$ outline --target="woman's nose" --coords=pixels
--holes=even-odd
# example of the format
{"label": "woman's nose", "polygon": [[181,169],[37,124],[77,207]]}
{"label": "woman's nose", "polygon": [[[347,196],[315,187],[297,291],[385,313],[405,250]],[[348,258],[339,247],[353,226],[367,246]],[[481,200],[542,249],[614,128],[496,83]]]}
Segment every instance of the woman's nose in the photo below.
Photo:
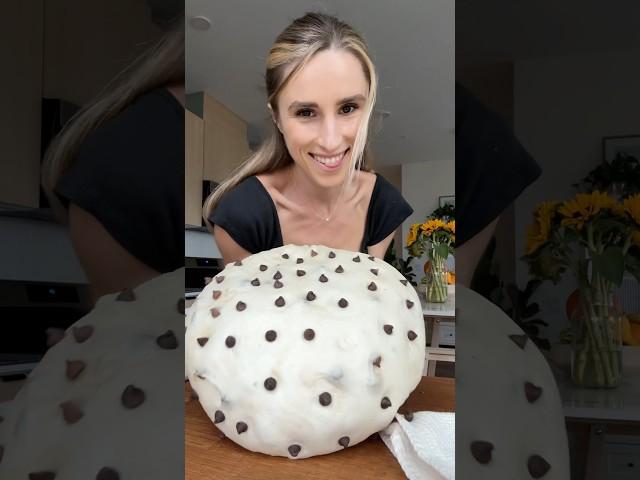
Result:
{"label": "woman's nose", "polygon": [[326,116],[323,120],[321,124],[318,142],[318,145],[324,149],[328,153],[337,153],[334,151],[341,147],[342,143],[342,134],[339,123],[336,119],[330,116]]}

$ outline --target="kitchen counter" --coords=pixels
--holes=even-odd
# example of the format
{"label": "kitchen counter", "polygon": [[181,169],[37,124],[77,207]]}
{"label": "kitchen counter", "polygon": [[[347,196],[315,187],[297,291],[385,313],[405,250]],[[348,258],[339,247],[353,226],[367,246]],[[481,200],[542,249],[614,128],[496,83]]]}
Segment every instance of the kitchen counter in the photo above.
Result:
{"label": "kitchen counter", "polygon": [[[398,462],[381,440],[378,434],[355,446],[332,454],[299,460],[292,460],[282,457],[274,457],[246,450],[224,437],[207,416],[197,400],[191,398],[190,389],[187,382],[185,389],[185,480],[201,480],[211,478],[223,478],[227,480],[253,480],[276,479],[317,480],[324,479],[339,480],[370,479],[401,480],[406,478]],[[455,380],[450,378],[423,377],[419,385],[409,398],[401,411],[455,411]]]}

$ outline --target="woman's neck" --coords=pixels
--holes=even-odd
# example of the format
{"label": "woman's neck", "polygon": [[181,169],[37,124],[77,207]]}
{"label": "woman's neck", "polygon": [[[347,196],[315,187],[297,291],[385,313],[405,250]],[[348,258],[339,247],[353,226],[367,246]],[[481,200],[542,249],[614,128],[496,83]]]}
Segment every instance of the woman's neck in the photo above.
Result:
{"label": "woman's neck", "polygon": [[334,217],[340,203],[350,196],[355,185],[354,181],[350,186],[347,180],[343,184],[332,187],[323,187],[318,185],[313,182],[293,163],[290,168],[288,183],[291,189],[291,198],[308,210],[310,215],[314,215],[322,220],[329,221]]}

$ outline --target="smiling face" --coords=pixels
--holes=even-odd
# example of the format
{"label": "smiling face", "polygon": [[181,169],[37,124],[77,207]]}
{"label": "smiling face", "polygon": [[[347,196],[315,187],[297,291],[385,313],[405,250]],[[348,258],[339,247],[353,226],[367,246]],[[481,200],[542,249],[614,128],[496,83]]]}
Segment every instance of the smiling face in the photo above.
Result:
{"label": "smiling face", "polygon": [[280,93],[277,100],[278,111],[275,119],[284,137],[287,148],[297,167],[319,186],[332,187],[340,185],[347,175],[352,157],[352,151],[358,128],[363,117],[369,85],[360,61],[350,52],[332,49],[322,51],[313,56],[303,68],[294,76]]}

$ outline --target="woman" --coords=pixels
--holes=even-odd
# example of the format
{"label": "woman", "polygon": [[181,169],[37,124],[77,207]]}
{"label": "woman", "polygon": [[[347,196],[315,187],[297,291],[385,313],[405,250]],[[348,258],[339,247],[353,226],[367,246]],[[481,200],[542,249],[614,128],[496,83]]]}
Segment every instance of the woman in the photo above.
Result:
{"label": "woman", "polygon": [[184,23],[180,14],[162,38],[104,88],[102,92],[75,115],[49,147],[45,160],[42,178],[44,189],[54,210],[61,221],[68,224],[73,245],[88,280],[93,303],[102,295],[134,287],[162,273],[172,271],[184,265]]}
{"label": "woman", "polygon": [[365,252],[383,258],[397,228],[413,211],[397,190],[368,167],[369,155],[366,148],[369,123],[376,97],[377,76],[363,39],[348,25],[329,15],[310,12],[295,21],[280,34],[271,49],[267,60],[266,81],[269,108],[274,127],[270,138],[224,182],[205,201],[203,216],[214,236],[225,263],[234,262],[255,253],[287,244],[320,244],[339,249]]}

